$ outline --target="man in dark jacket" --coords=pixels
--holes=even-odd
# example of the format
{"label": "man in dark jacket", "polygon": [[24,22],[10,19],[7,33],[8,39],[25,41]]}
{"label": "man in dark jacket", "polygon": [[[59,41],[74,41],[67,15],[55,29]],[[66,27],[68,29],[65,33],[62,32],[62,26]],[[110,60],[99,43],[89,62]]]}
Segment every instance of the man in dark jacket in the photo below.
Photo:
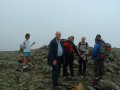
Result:
{"label": "man in dark jacket", "polygon": [[61,64],[63,63],[64,57],[64,49],[63,44],[60,38],[61,38],[61,33],[60,32],[56,32],[55,36],[57,36],[50,42],[49,49],[48,58],[48,62],[51,66],[52,64],[52,79],[54,90],[57,90],[59,84],[58,83],[59,76],[60,74]]}
{"label": "man in dark jacket", "polygon": [[68,72],[67,74],[67,68],[69,64],[71,76],[72,78],[74,75],[73,64],[74,56],[74,52],[79,58],[79,54],[77,49],[73,42],[74,38],[73,36],[72,36],[68,38],[68,41],[67,39],[65,43],[64,41],[65,54],[65,58],[66,56],[65,61],[65,62],[63,66],[63,75],[65,80],[66,78],[68,75],[67,76]]}

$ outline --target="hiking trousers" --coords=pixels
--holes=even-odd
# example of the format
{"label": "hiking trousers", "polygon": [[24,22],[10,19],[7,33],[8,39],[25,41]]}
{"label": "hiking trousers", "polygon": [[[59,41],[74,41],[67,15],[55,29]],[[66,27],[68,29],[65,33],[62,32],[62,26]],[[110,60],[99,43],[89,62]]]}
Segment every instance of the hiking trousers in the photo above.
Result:
{"label": "hiking trousers", "polygon": [[94,64],[95,77],[100,77],[104,75],[104,60],[98,60],[96,61],[95,59]]}
{"label": "hiking trousers", "polygon": [[74,72],[73,65],[74,56],[72,54],[68,56],[66,56],[66,59],[63,65],[63,75],[64,77],[68,76],[68,65],[69,67],[71,76],[74,76]]}
{"label": "hiking trousers", "polygon": [[63,61],[63,57],[57,57],[57,65],[52,65],[52,78],[53,86],[58,86],[58,80],[60,75],[61,65]]}
{"label": "hiking trousers", "polygon": [[85,75],[86,71],[86,68],[87,60],[84,60],[82,57],[79,61],[79,74],[81,75]]}

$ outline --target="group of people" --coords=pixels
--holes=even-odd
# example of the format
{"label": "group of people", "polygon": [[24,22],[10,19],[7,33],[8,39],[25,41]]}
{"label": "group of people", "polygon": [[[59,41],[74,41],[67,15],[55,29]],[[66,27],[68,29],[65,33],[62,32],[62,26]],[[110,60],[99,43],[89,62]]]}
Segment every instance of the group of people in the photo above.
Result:
{"label": "group of people", "polygon": [[58,80],[59,78],[60,73],[61,65],[63,65],[63,78],[66,79],[68,75],[68,65],[70,69],[70,73],[71,79],[74,75],[74,70],[73,65],[74,57],[75,55],[74,55],[75,53],[78,60],[79,64],[79,70],[78,74],[82,76],[84,76],[86,72],[86,68],[87,56],[89,48],[87,41],[86,43],[86,38],[84,37],[83,36],[80,42],[79,41],[78,48],[74,43],[74,36],[67,37],[69,38],[67,39],[61,39],[61,34],[60,32],[56,32],[55,37],[50,43],[49,47],[48,60],[48,65],[49,63],[52,67],[52,76],[53,86],[55,90],[58,90],[55,88],[58,88],[59,84]]}
{"label": "group of people", "polygon": [[[86,43],[86,38],[84,37],[83,36],[81,40],[78,45],[77,47],[74,43],[74,36],[67,37],[69,38],[67,39],[61,39],[61,32],[56,32],[55,37],[53,40],[52,39],[49,45],[48,60],[48,64],[52,66],[52,79],[54,90],[59,90],[57,89],[60,84],[59,83],[59,79],[61,67],[62,64],[63,66],[63,75],[64,79],[66,79],[68,75],[68,65],[70,69],[70,73],[71,79],[74,75],[73,64],[75,53],[78,60],[79,66],[78,74],[82,76],[82,78],[85,76],[86,72],[86,66],[88,58],[87,57],[89,50],[89,46],[87,42]],[[99,35],[96,35],[95,40],[95,45],[92,52],[92,58],[94,61],[95,80],[101,79],[103,77],[104,73],[104,59],[105,59],[103,50],[102,46],[104,47],[106,46],[104,41],[101,39],[101,35],[97,34]]]}
{"label": "group of people", "polygon": [[[66,39],[61,39],[61,32],[56,32],[55,34],[55,38],[52,40],[51,41],[49,45],[48,56],[48,64],[52,66],[52,81],[54,90],[58,90],[59,83],[59,79],[61,68],[61,64],[63,67],[63,78],[66,79],[69,75],[68,71],[68,67],[69,65],[70,72],[70,76],[71,78],[74,77],[74,66],[73,68],[74,63],[75,53],[79,64],[78,76],[79,75],[82,77],[80,78],[84,78],[86,74],[86,66],[88,58],[89,48],[88,42],[86,42],[86,37],[82,37],[80,42],[79,42],[77,47],[74,43],[74,36],[71,36]],[[92,53],[92,60],[94,60],[94,66],[95,76],[95,80],[98,80],[102,78],[104,74],[104,61],[105,57],[104,50],[106,50],[111,51],[111,47],[110,47],[106,49],[107,44],[101,39],[101,35],[99,33],[95,38],[95,44]],[[30,37],[30,35],[28,32],[25,36],[25,40],[20,46],[20,52],[22,52],[21,55],[23,58],[23,71],[25,72],[29,70],[28,62],[31,60],[31,48],[35,43],[34,41],[31,45],[29,41]]]}

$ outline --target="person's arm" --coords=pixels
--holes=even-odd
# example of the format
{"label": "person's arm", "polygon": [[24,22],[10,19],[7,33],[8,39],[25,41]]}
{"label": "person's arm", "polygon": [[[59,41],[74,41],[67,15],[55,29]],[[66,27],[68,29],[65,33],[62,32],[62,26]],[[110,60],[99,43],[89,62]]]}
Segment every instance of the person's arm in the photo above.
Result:
{"label": "person's arm", "polygon": [[92,58],[94,59],[98,59],[99,58],[100,46],[99,44],[96,44],[93,49]]}
{"label": "person's arm", "polygon": [[34,44],[35,46],[35,42],[34,42],[30,45],[31,48]]}
{"label": "person's arm", "polygon": [[23,49],[25,49],[26,48],[25,43],[27,41],[23,41],[23,43],[19,46]]}
{"label": "person's arm", "polygon": [[80,51],[81,43],[79,41],[78,48],[79,53]]}
{"label": "person's arm", "polygon": [[86,50],[85,54],[88,55],[89,53],[89,45],[90,44],[86,43]]}
{"label": "person's arm", "polygon": [[76,46],[74,46],[76,45],[72,43],[73,48],[76,55],[79,56],[80,56],[80,55]]}
{"label": "person's arm", "polygon": [[52,65],[56,65],[57,63],[57,61],[55,57],[54,56],[53,47],[54,49],[53,44],[51,40],[49,47],[48,59],[48,63]]}
{"label": "person's arm", "polygon": [[89,50],[89,44],[87,42],[87,50]]}

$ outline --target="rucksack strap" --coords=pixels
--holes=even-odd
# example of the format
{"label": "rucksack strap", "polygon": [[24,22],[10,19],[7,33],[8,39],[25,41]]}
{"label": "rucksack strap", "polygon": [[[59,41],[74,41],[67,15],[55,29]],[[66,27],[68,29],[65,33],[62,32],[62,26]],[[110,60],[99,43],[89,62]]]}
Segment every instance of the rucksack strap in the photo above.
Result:
{"label": "rucksack strap", "polygon": [[81,46],[82,45],[86,45],[86,50],[88,46],[88,45],[87,41],[85,44],[82,44],[80,41],[79,43],[79,50]]}

